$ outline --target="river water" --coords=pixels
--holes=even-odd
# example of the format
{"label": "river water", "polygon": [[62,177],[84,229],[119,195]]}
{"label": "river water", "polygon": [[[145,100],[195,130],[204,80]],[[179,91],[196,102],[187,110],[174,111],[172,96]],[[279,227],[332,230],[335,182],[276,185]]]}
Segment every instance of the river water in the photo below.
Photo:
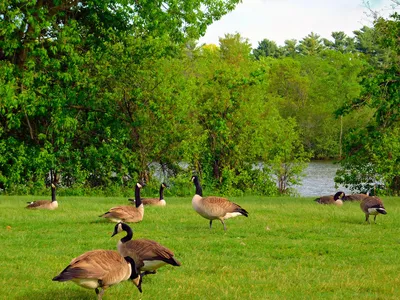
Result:
{"label": "river water", "polygon": [[305,176],[302,180],[302,184],[299,186],[294,186],[300,196],[315,196],[330,195],[334,194],[338,191],[342,191],[346,194],[351,194],[351,191],[341,186],[335,187],[334,178],[337,170],[339,166],[331,161],[311,161],[305,171]]}

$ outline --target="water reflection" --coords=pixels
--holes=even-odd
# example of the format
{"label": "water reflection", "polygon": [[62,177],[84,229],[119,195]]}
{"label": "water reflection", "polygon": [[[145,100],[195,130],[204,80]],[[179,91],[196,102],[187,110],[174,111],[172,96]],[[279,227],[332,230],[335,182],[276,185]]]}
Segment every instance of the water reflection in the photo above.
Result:
{"label": "water reflection", "polygon": [[311,161],[304,173],[306,176],[302,180],[302,185],[293,187],[298,191],[300,196],[315,196],[330,195],[340,190],[347,194],[351,194],[350,190],[340,186],[337,188],[335,188],[334,178],[339,165],[335,164],[331,161]]}

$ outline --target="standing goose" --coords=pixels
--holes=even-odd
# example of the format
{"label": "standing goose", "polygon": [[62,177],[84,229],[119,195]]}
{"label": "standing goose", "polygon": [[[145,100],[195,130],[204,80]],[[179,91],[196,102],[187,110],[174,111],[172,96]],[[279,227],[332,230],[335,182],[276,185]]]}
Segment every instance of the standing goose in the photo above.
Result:
{"label": "standing goose", "polygon": [[42,209],[53,210],[57,208],[58,208],[58,203],[56,199],[56,187],[54,183],[52,183],[51,186],[52,196],[52,200],[40,200],[31,202],[27,202],[29,205],[26,206],[26,208],[31,209]]}
{"label": "standing goose", "polygon": [[134,285],[142,292],[141,287],[141,277],[138,273],[134,260],[129,257],[122,257],[117,251],[109,250],[92,250],[81,255],[73,259],[70,263],[59,275],[54,277],[52,280],[62,282],[71,280],[78,285],[84,288],[90,289],[94,289],[100,300],[108,287],[119,283],[126,280],[131,279]]}
{"label": "standing goose", "polygon": [[248,212],[244,209],[238,205],[232,202],[225,198],[213,196],[203,197],[202,192],[202,188],[200,184],[198,176],[192,176],[192,180],[196,188],[195,194],[192,200],[192,205],[195,211],[205,218],[210,220],[210,228],[211,230],[213,220],[219,219],[223,225],[226,232],[226,226],[223,220],[238,216],[243,216],[248,217]]}
{"label": "standing goose", "polygon": [[344,196],[345,198],[345,193],[341,191],[339,191],[333,196],[331,195],[327,196],[323,196],[314,200],[315,201],[320,204],[334,204],[338,206],[344,205],[342,200]]}
{"label": "standing goose", "polygon": [[174,254],[171,250],[152,240],[144,239],[138,239],[132,240],[133,233],[131,227],[122,222],[115,225],[112,237],[120,232],[124,231],[128,234],[117,243],[118,252],[123,256],[129,256],[134,259],[137,265],[137,269],[145,273],[141,275],[151,274],[155,274],[157,269],[165,265],[169,264],[173,266],[179,266],[182,264],[174,258]]}
{"label": "standing goose", "polygon": [[124,206],[117,206],[110,209],[105,213],[99,217],[107,218],[114,222],[139,222],[143,220],[144,212],[144,207],[141,201],[140,194],[140,189],[146,185],[137,182],[135,189],[135,196],[136,202],[134,207],[128,205]]}
{"label": "standing goose", "polygon": [[[164,183],[163,182],[160,186],[159,193],[159,198],[147,198],[141,199],[142,202],[144,206],[148,205],[153,206],[166,206],[166,202],[163,195],[164,193],[164,189],[169,187],[168,186],[168,185]],[[135,202],[135,199],[131,199],[130,197],[129,201]]]}
{"label": "standing goose", "polygon": [[370,223],[369,219],[369,215],[374,215],[374,221],[376,224],[376,216],[379,214],[387,214],[382,201],[379,197],[374,196],[370,196],[365,198],[361,201],[360,206],[366,217],[366,222]]}

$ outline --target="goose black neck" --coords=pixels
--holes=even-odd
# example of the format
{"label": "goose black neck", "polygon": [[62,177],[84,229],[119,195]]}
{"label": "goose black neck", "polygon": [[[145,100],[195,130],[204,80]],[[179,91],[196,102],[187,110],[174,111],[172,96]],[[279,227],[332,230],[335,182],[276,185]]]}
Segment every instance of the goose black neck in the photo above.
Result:
{"label": "goose black neck", "polygon": [[163,198],[163,196],[164,186],[162,185],[161,184],[159,192],[160,198],[158,199],[162,200]]}
{"label": "goose black neck", "polygon": [[202,188],[198,179],[197,177],[194,181],[194,183],[196,187],[196,194],[200,196],[204,196],[202,194]]}
{"label": "goose black neck", "polygon": [[131,257],[127,256],[123,258],[131,265],[131,274],[130,278],[131,280],[136,279],[139,275],[137,271],[135,262]]}
{"label": "goose black neck", "polygon": [[136,185],[135,190],[135,199],[136,207],[139,207],[142,203],[140,196],[140,189],[138,185]]}
{"label": "goose black neck", "polygon": [[127,243],[126,242],[132,239],[133,235],[132,229],[126,224],[122,223],[122,228],[127,234],[126,236],[121,239],[122,244],[123,243]]}
{"label": "goose black neck", "polygon": [[51,188],[52,192],[52,202],[56,201],[56,188],[54,187]]}

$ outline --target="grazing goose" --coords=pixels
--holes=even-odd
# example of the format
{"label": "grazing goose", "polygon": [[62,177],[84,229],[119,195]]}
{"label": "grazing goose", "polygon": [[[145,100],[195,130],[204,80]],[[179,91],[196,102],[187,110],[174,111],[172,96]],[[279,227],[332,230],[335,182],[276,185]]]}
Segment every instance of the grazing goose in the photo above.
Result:
{"label": "grazing goose", "polygon": [[107,218],[114,222],[139,222],[143,220],[144,212],[144,208],[140,196],[140,189],[146,185],[137,182],[135,189],[135,200],[136,198],[135,207],[129,206],[130,205],[113,207],[105,213],[99,217]]}
{"label": "grazing goose", "polygon": [[131,227],[124,223],[121,222],[115,225],[112,237],[120,232],[124,231],[128,234],[117,243],[118,252],[123,256],[130,256],[135,260],[138,270],[143,271],[142,275],[151,274],[155,274],[157,269],[168,264],[175,266],[179,266],[182,264],[174,258],[174,254],[171,250],[152,240],[144,239],[138,239],[132,240],[133,233]]}
{"label": "grazing goose", "polygon": [[[169,187],[168,186],[168,185],[164,183],[163,182],[160,186],[159,194],[159,198],[147,198],[141,199],[142,202],[145,207],[147,205],[152,206],[166,206],[166,202],[163,195],[164,193],[164,189]],[[131,199],[130,197],[129,201],[135,202],[135,199]]]}
{"label": "grazing goose", "polygon": [[202,188],[200,184],[198,176],[192,176],[192,180],[196,188],[195,194],[192,200],[192,205],[195,211],[205,218],[210,220],[210,230],[212,226],[212,221],[217,219],[220,220],[224,227],[225,232],[226,230],[226,226],[223,220],[238,216],[243,216],[248,217],[248,213],[245,209],[223,197],[210,196],[206,197],[202,197]]}
{"label": "grazing goose", "polygon": [[360,206],[366,217],[366,222],[370,223],[369,219],[369,215],[374,215],[374,221],[376,224],[376,216],[379,214],[387,214],[382,201],[379,197],[374,196],[370,196],[365,198],[361,201]]}
{"label": "grazing goose", "polygon": [[109,250],[92,250],[81,255],[73,259],[67,267],[57,276],[56,276],[51,280],[62,282],[71,280],[78,285],[84,288],[91,289],[95,289],[98,299],[102,299],[103,294],[108,287],[119,283],[126,280],[131,279],[134,285],[136,285],[140,292],[142,292],[141,285],[141,277],[137,270],[134,260],[130,257],[122,257],[117,251]]}
{"label": "grazing goose", "polygon": [[345,193],[340,191],[333,196],[331,195],[327,196],[323,196],[314,200],[315,201],[318,203],[323,204],[334,204],[338,206],[344,205],[343,204],[342,198],[345,197]]}
{"label": "grazing goose", "polygon": [[27,202],[29,205],[26,206],[26,208],[31,209],[42,209],[53,210],[57,208],[58,208],[58,203],[56,199],[56,187],[54,183],[51,184],[52,196],[52,200],[40,200],[31,202]]}
{"label": "grazing goose", "polygon": [[352,195],[347,195],[342,198],[343,201],[360,201],[369,196],[366,194],[350,194]]}

